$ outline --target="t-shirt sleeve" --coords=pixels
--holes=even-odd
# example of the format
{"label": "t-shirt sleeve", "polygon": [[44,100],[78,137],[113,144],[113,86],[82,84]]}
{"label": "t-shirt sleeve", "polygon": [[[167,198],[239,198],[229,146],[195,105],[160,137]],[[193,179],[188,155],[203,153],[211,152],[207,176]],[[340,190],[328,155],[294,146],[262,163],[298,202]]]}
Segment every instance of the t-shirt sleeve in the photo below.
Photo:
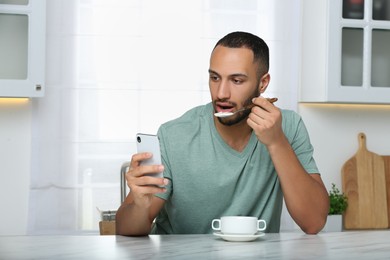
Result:
{"label": "t-shirt sleeve", "polygon": [[311,143],[309,135],[306,127],[301,117],[297,114],[294,111],[292,115],[294,124],[289,124],[294,127],[289,130],[295,134],[289,134],[288,138],[293,149],[299,160],[301,164],[304,168],[309,174],[320,173],[317,166],[314,157],[313,158],[314,149]]}
{"label": "t-shirt sleeve", "polygon": [[167,200],[171,194],[172,192],[172,176],[169,162],[167,158],[167,140],[163,138],[165,138],[164,132],[164,128],[162,125],[159,129],[157,134],[159,139],[160,144],[161,156],[162,163],[164,166],[164,170],[163,174],[164,178],[165,178],[169,179],[169,183],[165,188],[168,190],[164,193],[159,193],[154,196],[156,196],[165,200]]}

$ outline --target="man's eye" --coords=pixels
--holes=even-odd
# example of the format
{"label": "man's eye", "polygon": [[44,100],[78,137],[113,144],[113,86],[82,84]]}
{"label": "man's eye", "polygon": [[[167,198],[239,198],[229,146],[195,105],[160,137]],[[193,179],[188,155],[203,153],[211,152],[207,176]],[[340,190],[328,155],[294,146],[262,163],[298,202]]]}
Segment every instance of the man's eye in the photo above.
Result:
{"label": "man's eye", "polygon": [[244,82],[240,79],[234,79],[232,80],[234,84],[241,84]]}
{"label": "man's eye", "polygon": [[217,76],[210,75],[210,80],[214,81],[218,81],[219,77]]}

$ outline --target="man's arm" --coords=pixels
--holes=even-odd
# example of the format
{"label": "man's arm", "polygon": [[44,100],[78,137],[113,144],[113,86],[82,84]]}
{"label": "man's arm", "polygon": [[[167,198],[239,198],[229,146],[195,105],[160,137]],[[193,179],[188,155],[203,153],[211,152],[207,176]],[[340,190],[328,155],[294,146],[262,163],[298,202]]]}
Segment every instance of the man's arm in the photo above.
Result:
{"label": "man's arm", "polygon": [[254,131],[259,140],[267,147],[279,178],[287,208],[290,214],[295,221],[305,233],[312,234],[318,233],[322,229],[326,222],[329,208],[329,199],[328,194],[319,174],[308,174],[301,164],[286,137],[282,129],[282,116],[280,110],[263,98],[255,98],[253,101],[256,105],[249,116],[247,123]]}
{"label": "man's arm", "polygon": [[291,216],[304,232],[310,234],[315,234],[321,231],[326,222],[329,209],[329,199],[328,194],[319,174],[308,174],[301,165],[289,143],[285,137],[279,144],[274,144],[268,148],[270,154],[279,178],[283,192],[287,208]]}
{"label": "man's arm", "polygon": [[130,188],[130,192],[116,213],[116,232],[118,235],[139,236],[149,234],[151,230],[153,221],[165,203],[165,200],[157,197],[154,194],[166,192],[165,188],[160,186],[165,186],[169,183],[168,179],[160,178],[149,176],[145,176],[145,174],[158,173],[163,171],[164,169],[163,165],[140,165],[140,162],[152,157],[152,154],[148,153],[140,153],[132,156],[129,170],[126,174],[126,178],[127,184]]}
{"label": "man's arm", "polygon": [[146,207],[135,204],[130,193],[129,195],[122,204],[119,208],[116,215],[116,234],[120,235],[131,236],[139,236],[148,235],[151,230],[153,221],[159,212],[162,208],[165,202],[166,201],[158,197],[153,197],[150,207]]}

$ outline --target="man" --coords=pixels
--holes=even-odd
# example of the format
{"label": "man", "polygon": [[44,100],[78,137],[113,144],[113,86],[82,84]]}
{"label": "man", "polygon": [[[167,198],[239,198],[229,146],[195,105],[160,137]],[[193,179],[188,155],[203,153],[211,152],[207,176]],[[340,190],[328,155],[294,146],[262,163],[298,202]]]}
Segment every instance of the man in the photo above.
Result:
{"label": "man", "polygon": [[[270,82],[269,67],[269,52],[266,43],[257,36],[243,32],[234,32],[227,35],[217,43],[211,54],[209,73],[209,84],[212,102],[203,106],[196,107],[177,119],[163,124],[158,131],[162,155],[163,165],[141,166],[139,162],[153,156],[149,153],[134,154],[126,178],[131,191],[118,210],[116,218],[117,233],[123,235],[146,235],[150,233],[211,233],[211,220],[228,215],[256,216],[267,221],[267,232],[279,232],[283,197],[290,215],[305,233],[314,234],[320,231],[326,222],[329,204],[327,191],[322,181],[312,155],[313,151],[306,129],[300,117],[293,111],[281,110],[260,95],[265,91]],[[245,109],[227,118],[214,117],[215,112],[233,112]],[[144,175],[164,171],[164,178],[156,178]],[[245,110],[251,103],[256,106]]]}

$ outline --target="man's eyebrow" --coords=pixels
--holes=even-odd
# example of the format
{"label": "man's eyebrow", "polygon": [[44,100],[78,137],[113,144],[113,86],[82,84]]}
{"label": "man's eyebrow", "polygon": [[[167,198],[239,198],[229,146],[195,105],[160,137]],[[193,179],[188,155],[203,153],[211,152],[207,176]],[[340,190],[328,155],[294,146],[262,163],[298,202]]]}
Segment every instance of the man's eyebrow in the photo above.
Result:
{"label": "man's eyebrow", "polygon": [[214,74],[218,75],[218,76],[220,75],[216,72],[210,69],[209,68],[208,72]]}
{"label": "man's eyebrow", "polygon": [[240,73],[236,73],[236,74],[229,75],[232,77],[243,77],[247,78],[249,77],[245,74]]}
{"label": "man's eyebrow", "polygon": [[[231,77],[243,77],[247,78],[249,77],[245,74],[241,73],[237,73],[229,75]],[[219,77],[220,75],[218,73],[210,69],[209,68],[208,72],[214,74],[218,75]]]}

